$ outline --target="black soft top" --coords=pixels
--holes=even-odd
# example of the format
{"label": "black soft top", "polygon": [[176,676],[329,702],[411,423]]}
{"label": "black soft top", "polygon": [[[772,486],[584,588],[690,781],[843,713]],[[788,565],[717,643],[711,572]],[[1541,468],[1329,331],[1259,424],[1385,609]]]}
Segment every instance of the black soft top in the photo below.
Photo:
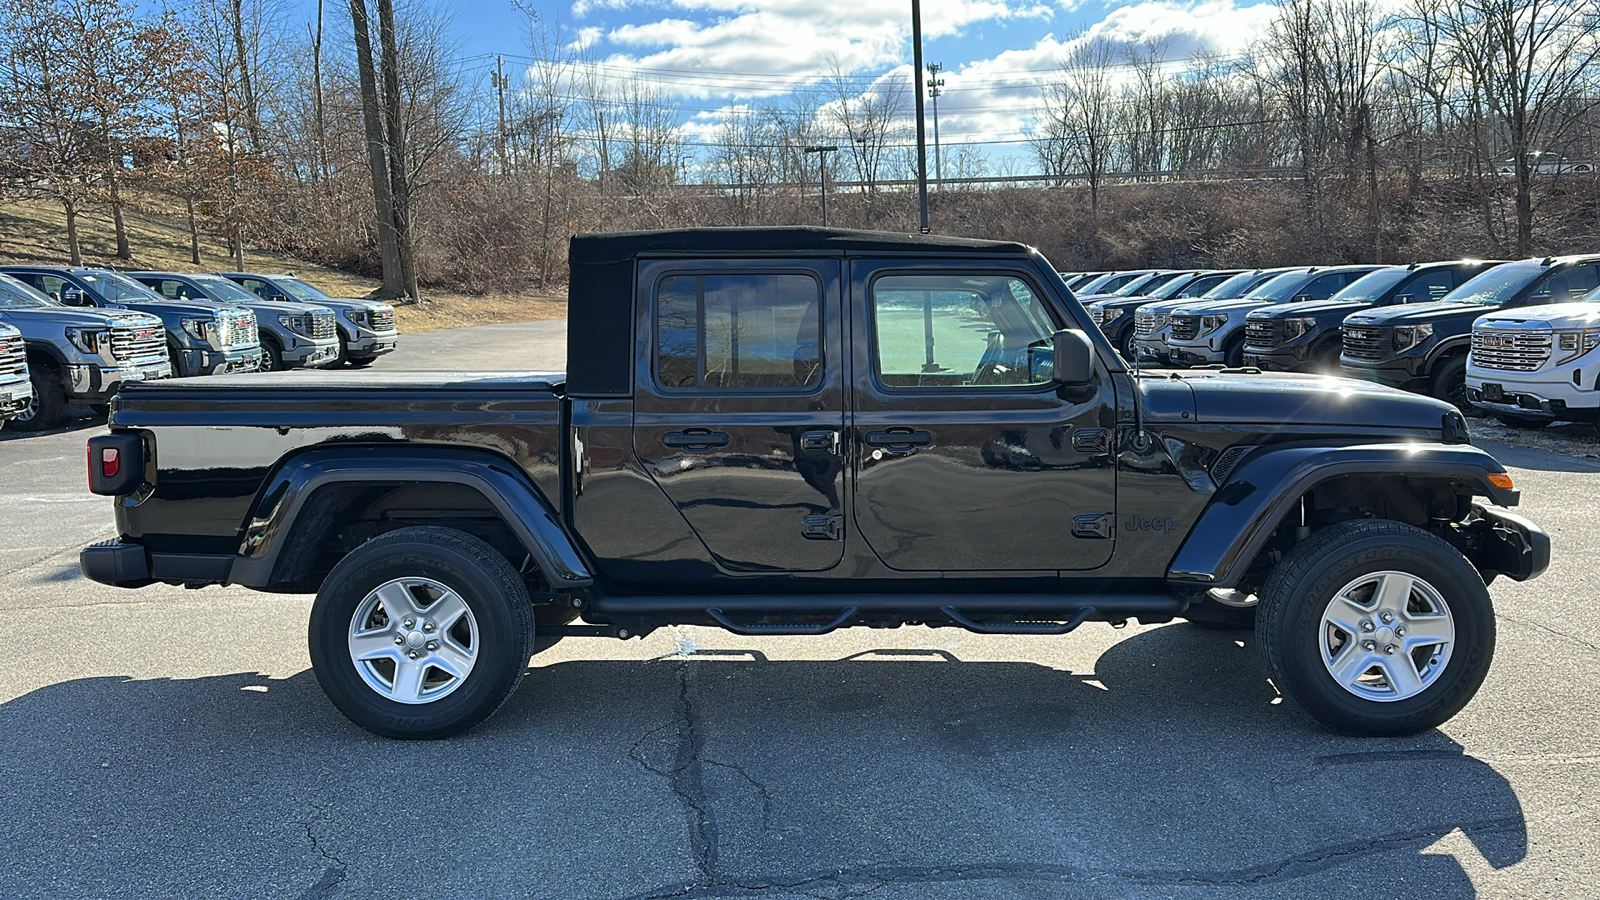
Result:
{"label": "black soft top", "polygon": [[800,226],[705,228],[575,235],[569,246],[568,360],[567,391],[573,396],[620,397],[631,395],[635,349],[635,260],[666,257],[724,259],[732,257],[843,256],[950,254],[1004,258],[1028,257],[1031,249],[1019,243],[918,234],[907,234]]}

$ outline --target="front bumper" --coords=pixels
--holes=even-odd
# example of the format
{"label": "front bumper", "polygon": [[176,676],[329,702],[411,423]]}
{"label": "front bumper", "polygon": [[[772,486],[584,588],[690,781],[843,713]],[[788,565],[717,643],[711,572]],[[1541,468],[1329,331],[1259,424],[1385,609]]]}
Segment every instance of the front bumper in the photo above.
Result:
{"label": "front bumper", "polygon": [[18,414],[25,410],[33,394],[31,381],[27,379],[0,383],[0,419],[9,418]]}
{"label": "front bumper", "polygon": [[1244,350],[1243,361],[1246,366],[1254,366],[1264,371],[1287,372],[1298,372],[1310,367],[1310,343],[1301,344],[1284,344],[1270,349],[1253,349],[1247,345]]}
{"label": "front bumper", "polygon": [[1421,360],[1402,357],[1376,362],[1354,361],[1348,357],[1340,356],[1340,373],[1345,377],[1371,382],[1408,390],[1423,388],[1426,384],[1426,377],[1415,372],[1414,367],[1421,364]]}
{"label": "front bumper", "polygon": [[168,378],[173,374],[170,360],[163,358],[129,362],[115,369],[94,364],[66,366],[68,401],[82,403],[105,403],[124,383]]}
{"label": "front bumper", "polygon": [[1534,382],[1503,380],[1489,374],[1479,374],[1469,370],[1467,381],[1467,395],[1469,400],[1491,412],[1503,412],[1526,417],[1588,422],[1600,420],[1600,392],[1580,388],[1568,379]]}
{"label": "front bumper", "polygon": [[1164,341],[1157,337],[1153,336],[1149,338],[1141,338],[1135,337],[1130,343],[1130,350],[1135,358],[1129,361],[1141,365],[1154,363],[1159,365],[1169,363],[1168,349]]}
{"label": "front bumper", "polygon": [[374,332],[359,328],[354,337],[347,338],[346,349],[347,356],[361,359],[372,358],[392,352],[397,348],[398,331]]}
{"label": "front bumper", "polygon": [[299,335],[289,335],[290,343],[285,344],[282,353],[282,358],[286,367],[313,367],[322,366],[334,361],[338,358],[340,346],[337,337],[318,341]]}
{"label": "front bumper", "polygon": [[1468,549],[1476,552],[1468,554],[1488,581],[1501,573],[1517,581],[1525,581],[1537,577],[1548,569],[1551,552],[1550,539],[1546,533],[1528,519],[1497,506],[1474,502],[1472,516],[1461,531],[1471,543]]}
{"label": "front bumper", "polygon": [[184,358],[181,371],[197,375],[227,374],[258,371],[262,366],[263,353],[259,346],[229,350],[189,349],[183,351]]}
{"label": "front bumper", "polygon": [[1213,349],[1206,342],[1190,344],[1178,344],[1171,347],[1168,354],[1170,360],[1173,364],[1196,366],[1224,363],[1226,359],[1226,351]]}

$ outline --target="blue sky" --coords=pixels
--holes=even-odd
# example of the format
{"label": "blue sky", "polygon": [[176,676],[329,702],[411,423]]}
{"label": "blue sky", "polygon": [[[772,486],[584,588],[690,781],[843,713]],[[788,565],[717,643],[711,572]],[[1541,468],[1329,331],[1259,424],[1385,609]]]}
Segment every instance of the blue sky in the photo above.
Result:
{"label": "blue sky", "polygon": [[[837,66],[859,90],[869,90],[875,79],[910,80],[910,0],[564,0],[532,3],[546,26],[558,29],[562,42],[616,73],[640,72],[681,106],[690,136],[711,136],[722,111],[756,102],[780,101],[792,90],[825,97],[823,79]],[[1174,68],[1201,52],[1233,57],[1264,33],[1275,6],[1250,0],[1135,0],[1131,3],[1084,0],[922,0],[925,61],[942,63],[946,84],[940,102],[940,126],[947,145],[1014,140],[1025,135],[1043,84],[1074,40],[1095,34],[1125,45],[1159,44]],[[508,71],[531,54],[526,16],[508,0],[455,0],[453,32],[467,56],[506,54]],[[1005,143],[983,144],[992,155],[1006,155]],[[330,15],[348,14],[343,3],[329,2]]]}

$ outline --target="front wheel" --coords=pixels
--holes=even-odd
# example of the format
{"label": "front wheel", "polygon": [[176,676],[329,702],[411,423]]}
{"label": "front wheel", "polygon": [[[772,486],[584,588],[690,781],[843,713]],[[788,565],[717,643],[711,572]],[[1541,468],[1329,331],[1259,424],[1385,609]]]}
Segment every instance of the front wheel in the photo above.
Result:
{"label": "front wheel", "polygon": [[1436,398],[1451,403],[1465,414],[1477,409],[1467,398],[1465,378],[1467,363],[1466,356],[1456,356],[1442,362],[1437,368],[1432,379],[1431,393]]}
{"label": "front wheel", "polygon": [[286,370],[281,347],[274,341],[264,340],[261,344],[262,354],[260,371],[281,371]]}
{"label": "front wheel", "polygon": [[26,408],[13,420],[12,425],[16,430],[31,432],[48,430],[56,427],[63,421],[66,411],[66,392],[60,373],[52,367],[45,365],[30,366],[30,378],[32,396]]}
{"label": "front wheel", "polygon": [[1280,691],[1323,725],[1342,733],[1372,736],[1406,735],[1436,727],[1454,716],[1474,696],[1487,674],[1495,644],[1495,621],[1488,593],[1476,569],[1454,547],[1420,528],[1389,520],[1362,520],[1333,525],[1313,534],[1290,551],[1274,570],[1262,592],[1256,626],[1272,677]]}
{"label": "front wheel", "polygon": [[533,611],[524,581],[502,555],[478,538],[450,528],[414,527],[390,532],[364,543],[338,563],[323,583],[311,610],[308,645],[315,675],[330,700],[352,722],[376,734],[399,739],[438,739],[461,733],[486,720],[507,700],[522,678],[533,649]]}

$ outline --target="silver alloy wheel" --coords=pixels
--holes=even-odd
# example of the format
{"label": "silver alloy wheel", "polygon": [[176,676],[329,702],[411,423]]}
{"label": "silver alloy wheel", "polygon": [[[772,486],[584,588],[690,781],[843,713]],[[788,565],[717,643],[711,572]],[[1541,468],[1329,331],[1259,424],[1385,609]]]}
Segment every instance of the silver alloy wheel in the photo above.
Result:
{"label": "silver alloy wheel", "polygon": [[38,414],[38,400],[37,387],[30,396],[26,405],[14,418],[19,422],[24,422],[31,421]]}
{"label": "silver alloy wheel", "polygon": [[385,582],[370,592],[356,608],[348,633],[349,656],[366,685],[387,699],[406,704],[425,704],[444,698],[460,687],[473,669],[480,649],[480,637],[474,614],[459,594],[440,582],[420,577],[406,577]]}
{"label": "silver alloy wheel", "polygon": [[1428,582],[1412,574],[1395,571],[1382,571],[1360,576],[1335,593],[1324,611],[1319,632],[1319,646],[1327,671],[1342,688],[1359,698],[1380,702],[1394,702],[1414,697],[1436,682],[1448,664],[1455,641],[1454,617],[1439,591]]}

